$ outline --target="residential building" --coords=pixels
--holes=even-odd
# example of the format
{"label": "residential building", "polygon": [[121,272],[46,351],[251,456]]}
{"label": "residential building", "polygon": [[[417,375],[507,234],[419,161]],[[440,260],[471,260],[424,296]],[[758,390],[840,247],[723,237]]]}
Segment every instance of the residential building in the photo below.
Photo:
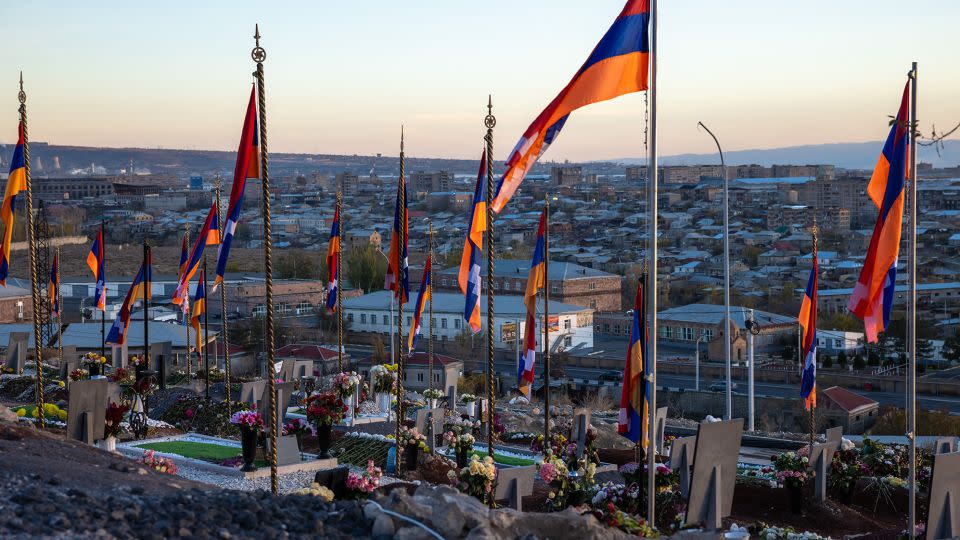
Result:
{"label": "residential building", "polygon": [[817,415],[823,418],[827,428],[841,426],[844,433],[855,434],[862,434],[874,424],[879,414],[879,402],[838,386],[834,386],[819,392]]}

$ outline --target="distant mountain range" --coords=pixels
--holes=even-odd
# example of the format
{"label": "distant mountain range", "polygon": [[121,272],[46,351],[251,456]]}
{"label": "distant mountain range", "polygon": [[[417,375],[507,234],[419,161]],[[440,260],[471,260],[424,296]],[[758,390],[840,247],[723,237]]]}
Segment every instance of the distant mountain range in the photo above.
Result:
{"label": "distant mountain range", "polygon": [[[850,169],[872,169],[876,163],[884,141],[871,141],[859,143],[842,143],[794,146],[769,149],[757,149],[729,151],[724,153],[726,164],[757,164],[767,166],[775,164],[832,164],[838,167]],[[931,163],[936,167],[950,167],[960,165],[960,140],[947,140],[939,156],[933,147],[920,146],[918,152],[918,161]],[[716,163],[719,159],[716,153],[711,154],[682,154],[661,156],[659,162],[665,165],[686,165]],[[646,158],[624,158],[617,161],[627,164],[646,164]]]}

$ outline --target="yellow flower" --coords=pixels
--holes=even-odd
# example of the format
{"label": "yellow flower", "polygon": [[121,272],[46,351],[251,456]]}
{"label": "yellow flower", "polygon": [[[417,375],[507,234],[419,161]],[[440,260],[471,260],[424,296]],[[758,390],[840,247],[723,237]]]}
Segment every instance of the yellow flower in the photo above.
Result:
{"label": "yellow flower", "polygon": [[65,382],[63,381],[58,381],[57,385],[61,388],[65,387]]}
{"label": "yellow flower", "polygon": [[34,418],[38,418],[39,416],[38,409],[36,408],[34,408],[31,413],[31,416]]}
{"label": "yellow flower", "polygon": [[16,415],[19,417],[24,417],[26,414],[26,410],[23,408],[21,408],[16,411]]}
{"label": "yellow flower", "polygon": [[57,415],[60,421],[66,421],[68,416],[66,411],[60,410]]}
{"label": "yellow flower", "polygon": [[490,464],[491,464],[494,462],[492,457],[488,455],[484,459],[485,463]]}

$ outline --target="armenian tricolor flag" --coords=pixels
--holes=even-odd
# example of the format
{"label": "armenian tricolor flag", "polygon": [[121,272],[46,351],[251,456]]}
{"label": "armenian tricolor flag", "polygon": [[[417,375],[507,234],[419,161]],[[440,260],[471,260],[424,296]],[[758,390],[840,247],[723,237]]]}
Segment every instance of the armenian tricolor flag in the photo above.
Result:
{"label": "armenian tricolor flag", "polygon": [[611,99],[625,94],[648,89],[649,0],[628,0],[622,11],[573,78],[547,106],[527,129],[506,160],[507,167],[499,183],[493,204],[493,210],[499,213],[519,186],[527,173],[556,138],[571,112],[586,105]]}
{"label": "armenian tricolor flag", "polygon": [[468,230],[464,245],[458,277],[458,282],[461,290],[465,296],[464,318],[470,326],[474,334],[481,330],[480,298],[481,294],[481,281],[480,277],[482,257],[483,236],[487,228],[485,195],[486,187],[486,151],[484,150],[481,159],[474,195]]}
{"label": "armenian tricolor flag", "polygon": [[145,259],[133,280],[118,314],[105,340],[109,344],[123,345],[125,341],[134,306],[143,299],[145,294],[147,299],[151,298],[152,264],[152,254],[148,251]]}
{"label": "armenian tricolor flag", "polygon": [[50,306],[51,316],[60,317],[60,286],[59,263],[59,254],[55,253],[52,261],[48,285],[48,301]]}
{"label": "armenian tricolor flag", "polygon": [[22,122],[18,126],[18,140],[14,150],[9,171],[9,175],[4,196],[0,210],[0,219],[3,223],[4,229],[2,243],[0,250],[0,285],[6,287],[6,280],[9,274],[10,253],[14,222],[14,217],[17,195],[22,191],[26,190],[26,171],[24,155],[24,142],[23,127]]}
{"label": "armenian tricolor flag", "polygon": [[107,295],[105,268],[105,248],[103,230],[102,223],[88,255],[86,261],[96,280],[95,295],[94,294],[97,310],[106,311],[106,293]]}
{"label": "armenian tricolor flag", "polygon": [[415,308],[413,314],[413,320],[408,339],[408,348],[411,353],[416,345],[417,339],[421,332],[421,318],[425,304],[430,298],[432,289],[431,285],[432,269],[432,265],[431,256],[428,255],[425,265],[423,276]]}
{"label": "armenian tricolor flag", "polygon": [[864,322],[867,342],[876,342],[878,334],[888,327],[895,289],[896,271],[901,235],[905,194],[905,179],[909,176],[908,169],[909,128],[908,113],[910,88],[908,82],[904,89],[899,111],[884,146],[867,188],[868,195],[879,210],[874,230],[861,273],[848,304],[848,309]]}
{"label": "armenian tricolor flag", "polygon": [[618,433],[635,443],[640,441],[645,450],[648,446],[648,424],[645,420],[649,414],[649,404],[648,400],[650,393],[649,370],[646,360],[646,314],[644,298],[644,281],[642,278],[638,284],[633,313],[633,324],[623,377],[623,384],[618,425]]}
{"label": "armenian tricolor flag", "polygon": [[798,319],[801,329],[802,356],[803,360],[801,386],[801,396],[804,400],[807,411],[816,406],[816,361],[817,339],[816,332],[818,289],[818,255],[814,253],[813,264],[802,302]]}
{"label": "armenian tricolor flag", "polygon": [[401,174],[398,183],[395,210],[395,216],[391,238],[390,250],[384,288],[394,291],[395,296],[401,304],[406,303],[409,297],[408,246],[408,200],[405,180]]}
{"label": "armenian tricolor flag", "polygon": [[339,205],[335,212],[333,223],[332,223],[326,259],[328,270],[328,292],[326,306],[328,313],[332,313],[335,309],[339,292],[339,270],[338,259],[341,249],[340,222],[340,209]]}
{"label": "armenian tricolor flag", "polygon": [[260,178],[259,148],[258,143],[259,137],[254,86],[251,92],[245,118],[235,166],[234,178],[224,226],[222,242],[219,248],[217,258],[216,275],[212,288],[213,292],[222,283],[232,242],[240,216],[241,208],[243,204],[245,185],[248,178]]}
{"label": "armenian tricolor flag", "polygon": [[218,213],[218,202],[214,200],[207,217],[196,239],[186,266],[186,271],[179,277],[178,284],[172,299],[173,303],[179,305],[184,301],[184,296],[188,295],[189,283],[193,276],[199,268],[202,258],[205,246],[219,244],[220,237],[217,229]]}
{"label": "armenian tricolor flag", "polygon": [[530,392],[530,386],[534,380],[536,337],[536,296],[539,290],[546,286],[545,262],[545,254],[546,207],[541,214],[538,226],[536,242],[528,278],[524,299],[526,307],[526,321],[524,337],[524,345],[518,363],[518,389],[529,398]]}
{"label": "armenian tricolor flag", "polygon": [[518,390],[530,399],[531,386],[534,381],[534,375],[536,348],[536,318],[535,314],[528,311],[526,316],[523,347],[521,350],[521,355],[518,361]]}
{"label": "armenian tricolor flag", "polygon": [[[182,238],[181,252],[178,273],[178,281],[184,276],[187,268],[188,256],[188,235],[186,234]],[[189,312],[189,302],[188,287],[182,291],[180,306],[183,317],[183,324],[186,325]]]}
{"label": "armenian tricolor flag", "polygon": [[195,342],[196,349],[198,353],[202,348],[204,343],[201,334],[200,322],[202,317],[206,311],[206,277],[204,272],[201,268],[195,293],[191,321],[191,325],[194,329],[196,338]]}

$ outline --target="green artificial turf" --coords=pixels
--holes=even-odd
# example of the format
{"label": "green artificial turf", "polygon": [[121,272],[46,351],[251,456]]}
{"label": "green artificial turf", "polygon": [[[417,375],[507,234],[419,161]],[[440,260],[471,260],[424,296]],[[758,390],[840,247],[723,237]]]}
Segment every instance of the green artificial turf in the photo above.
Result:
{"label": "green artificial turf", "polygon": [[[525,466],[532,465],[535,463],[532,459],[522,458],[506,455],[495,454],[494,455],[494,462],[499,464],[513,466]],[[480,459],[484,459],[487,455],[487,452],[479,451],[474,450],[473,455],[477,455]]]}
{"label": "green artificial turf", "polygon": [[241,449],[239,448],[215,444],[187,441],[168,441],[166,442],[160,442],[135,445],[146,450],[152,450],[165,453],[180,455],[185,457],[207,461],[218,462],[241,455]]}

